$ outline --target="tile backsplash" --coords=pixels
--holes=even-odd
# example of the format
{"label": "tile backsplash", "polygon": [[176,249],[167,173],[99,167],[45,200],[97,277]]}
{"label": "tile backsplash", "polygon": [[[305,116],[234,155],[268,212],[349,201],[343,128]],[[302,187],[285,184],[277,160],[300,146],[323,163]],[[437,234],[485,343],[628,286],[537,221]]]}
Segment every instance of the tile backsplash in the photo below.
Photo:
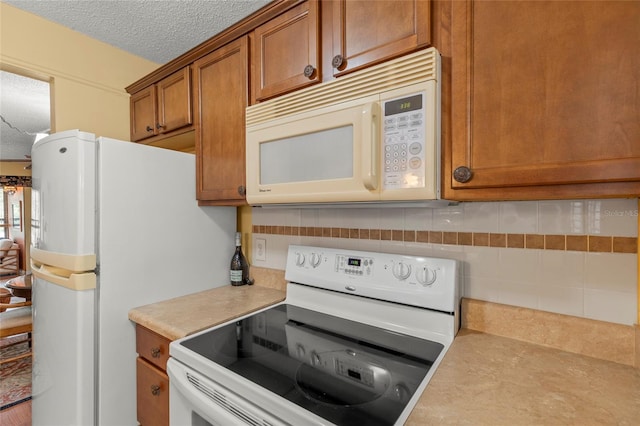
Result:
{"label": "tile backsplash", "polygon": [[288,245],[297,244],[453,258],[463,261],[464,297],[623,324],[637,323],[637,276],[638,198],[628,199],[576,200],[510,202],[472,202],[439,209],[409,208],[286,209],[272,208],[252,208],[252,248],[256,248],[256,237],[266,241],[265,261],[258,260],[253,252],[251,258],[254,266],[284,270]]}

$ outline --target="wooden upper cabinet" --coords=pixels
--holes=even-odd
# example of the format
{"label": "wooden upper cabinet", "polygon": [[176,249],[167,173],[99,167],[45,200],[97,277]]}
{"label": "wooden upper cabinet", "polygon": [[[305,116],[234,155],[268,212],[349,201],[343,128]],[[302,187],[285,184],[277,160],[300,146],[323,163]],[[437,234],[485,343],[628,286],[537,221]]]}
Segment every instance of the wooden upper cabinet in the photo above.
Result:
{"label": "wooden upper cabinet", "polygon": [[139,141],[150,137],[169,133],[192,124],[191,82],[190,73],[190,67],[187,66],[163,79],[157,83],[131,95],[130,101],[131,127],[131,141]]}
{"label": "wooden upper cabinet", "polygon": [[156,131],[155,127],[156,123],[156,111],[155,84],[130,96],[130,109],[131,141],[138,141],[155,135]]}
{"label": "wooden upper cabinet", "polygon": [[453,1],[451,7],[451,162],[445,165],[445,198],[464,200],[483,199],[564,198],[637,195],[640,191],[640,66],[640,2],[490,1]]}
{"label": "wooden upper cabinet", "polygon": [[[331,17],[332,29],[331,51],[330,58],[333,76],[337,76],[370,65],[412,52],[431,43],[431,0],[331,0],[323,2],[323,13]],[[331,41],[325,37],[325,42]]]}
{"label": "wooden upper cabinet", "polygon": [[319,82],[321,77],[319,39],[319,9],[317,0],[308,0],[265,23],[254,30],[252,40],[252,63],[251,76],[253,84],[253,101],[260,101]]}
{"label": "wooden upper cabinet", "polygon": [[431,0],[309,0],[296,6],[256,28],[252,35],[252,104],[320,82],[330,80],[346,73],[388,60],[430,45],[431,41]]}
{"label": "wooden upper cabinet", "polygon": [[245,204],[245,111],[248,101],[248,41],[246,35],[196,61],[193,65],[194,79],[194,104],[198,106],[195,119],[196,135],[196,196],[200,205],[238,205]]}
{"label": "wooden upper cabinet", "polygon": [[156,86],[157,98],[157,127],[160,133],[164,133],[172,131],[188,125],[192,124],[191,82],[190,73],[190,67],[186,67],[181,70],[160,81]]}

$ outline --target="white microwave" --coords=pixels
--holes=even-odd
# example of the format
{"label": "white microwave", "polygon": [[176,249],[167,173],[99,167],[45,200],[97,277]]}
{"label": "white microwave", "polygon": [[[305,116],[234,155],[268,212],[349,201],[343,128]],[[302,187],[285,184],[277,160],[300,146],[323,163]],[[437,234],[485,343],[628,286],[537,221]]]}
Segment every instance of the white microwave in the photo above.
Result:
{"label": "white microwave", "polygon": [[433,47],[324,83],[248,107],[246,111],[246,140],[247,200],[250,205],[261,206],[289,204],[302,205],[358,205],[383,202],[404,203],[423,203],[440,199],[440,55]]}

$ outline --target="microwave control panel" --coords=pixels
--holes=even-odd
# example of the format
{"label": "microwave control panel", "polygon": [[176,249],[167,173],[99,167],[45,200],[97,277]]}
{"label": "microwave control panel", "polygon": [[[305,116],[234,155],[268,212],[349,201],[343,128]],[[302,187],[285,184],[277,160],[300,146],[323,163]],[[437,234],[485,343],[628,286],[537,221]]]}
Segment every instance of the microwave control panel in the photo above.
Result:
{"label": "microwave control panel", "polygon": [[424,93],[418,93],[391,100],[383,101],[382,140],[382,162],[383,178],[382,183],[384,189],[421,188],[425,186],[425,153],[426,149],[425,138],[425,117],[426,111]]}

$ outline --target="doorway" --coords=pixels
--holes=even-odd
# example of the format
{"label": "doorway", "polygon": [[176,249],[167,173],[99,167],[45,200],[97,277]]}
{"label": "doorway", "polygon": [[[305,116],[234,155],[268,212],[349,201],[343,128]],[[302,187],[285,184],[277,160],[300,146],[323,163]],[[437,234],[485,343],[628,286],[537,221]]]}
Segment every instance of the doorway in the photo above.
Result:
{"label": "doorway", "polygon": [[35,140],[46,136],[51,130],[51,86],[49,81],[28,77],[29,72],[18,70],[9,71],[2,69],[0,73],[0,126],[0,183],[2,190],[0,197],[0,237],[14,241],[19,247],[19,274],[29,273],[29,252],[31,229],[31,164],[30,160],[31,148]]}

